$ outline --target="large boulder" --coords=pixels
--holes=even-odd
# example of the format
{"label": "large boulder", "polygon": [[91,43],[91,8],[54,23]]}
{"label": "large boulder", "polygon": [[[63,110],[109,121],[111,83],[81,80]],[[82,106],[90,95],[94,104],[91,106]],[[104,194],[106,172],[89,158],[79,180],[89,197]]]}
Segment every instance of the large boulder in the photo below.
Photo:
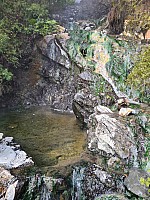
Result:
{"label": "large boulder", "polygon": [[103,154],[109,157],[116,156],[120,159],[126,159],[130,157],[132,155],[134,158],[134,164],[136,164],[137,155],[135,154],[137,153],[133,137],[131,132],[128,127],[127,127],[118,119],[114,118],[115,114],[111,113],[106,114],[95,114],[95,113],[90,116],[89,121],[88,128],[89,126],[88,133],[88,147],[90,151],[99,153],[103,155]]}

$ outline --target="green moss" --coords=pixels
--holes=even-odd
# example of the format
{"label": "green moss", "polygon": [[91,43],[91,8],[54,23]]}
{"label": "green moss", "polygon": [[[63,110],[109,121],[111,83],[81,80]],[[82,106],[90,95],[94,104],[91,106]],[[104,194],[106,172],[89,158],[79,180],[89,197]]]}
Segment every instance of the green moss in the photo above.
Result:
{"label": "green moss", "polygon": [[149,48],[143,50],[140,54],[138,60],[135,64],[133,69],[129,75],[127,81],[128,79],[128,83],[132,85],[133,87],[138,88],[142,88],[148,86],[150,86],[150,81],[149,83],[150,75],[150,47],[147,47]]}

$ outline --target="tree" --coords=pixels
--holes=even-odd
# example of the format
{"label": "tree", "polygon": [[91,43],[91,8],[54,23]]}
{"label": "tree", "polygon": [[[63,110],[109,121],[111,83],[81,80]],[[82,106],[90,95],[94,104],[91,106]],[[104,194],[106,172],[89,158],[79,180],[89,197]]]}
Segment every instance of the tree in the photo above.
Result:
{"label": "tree", "polygon": [[[34,41],[37,37],[52,33],[57,31],[57,25],[56,21],[48,19],[48,11],[45,6],[46,5],[30,2],[27,0],[10,0],[4,0],[0,2],[0,14],[1,12],[0,19],[0,78],[3,82],[3,79],[10,80],[12,76],[13,68],[15,67],[19,67],[24,65],[23,60],[25,60],[25,57],[29,59],[32,51],[32,45]],[[28,61],[26,61],[25,64],[26,66]]]}

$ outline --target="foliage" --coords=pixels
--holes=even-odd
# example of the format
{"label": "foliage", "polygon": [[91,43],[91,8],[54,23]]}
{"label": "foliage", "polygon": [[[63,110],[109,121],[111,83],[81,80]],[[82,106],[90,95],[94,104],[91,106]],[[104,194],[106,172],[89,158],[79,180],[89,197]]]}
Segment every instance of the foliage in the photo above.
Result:
{"label": "foliage", "polygon": [[17,67],[23,65],[24,57],[30,57],[31,55],[33,43],[37,37],[52,33],[58,30],[56,21],[49,19],[48,15],[48,11],[44,4],[34,3],[30,2],[27,0],[15,1],[17,0],[8,1],[10,0],[4,0],[6,1],[1,1],[0,6],[0,61],[1,65],[0,70],[0,77],[3,79],[10,80],[10,77],[12,77],[12,73],[8,71],[13,71],[13,67]]}
{"label": "foliage", "polygon": [[[150,186],[150,177],[149,177],[146,179],[145,180],[142,176],[140,179],[140,181],[141,185],[145,185],[148,189]],[[149,192],[150,194],[150,189],[148,190]]]}
{"label": "foliage", "polygon": [[0,82],[3,80],[7,80],[8,81],[12,79],[12,73],[7,70],[9,69],[3,69],[1,65],[0,66]]}
{"label": "foliage", "polygon": [[107,64],[107,69],[109,73],[113,78],[115,82],[121,91],[125,92],[127,90],[125,82],[129,71],[132,67],[133,66],[132,59],[132,54],[135,49],[134,45],[131,44],[125,41],[119,40],[109,37],[108,37],[104,44],[104,46],[107,50],[109,53],[110,58],[108,63]]}

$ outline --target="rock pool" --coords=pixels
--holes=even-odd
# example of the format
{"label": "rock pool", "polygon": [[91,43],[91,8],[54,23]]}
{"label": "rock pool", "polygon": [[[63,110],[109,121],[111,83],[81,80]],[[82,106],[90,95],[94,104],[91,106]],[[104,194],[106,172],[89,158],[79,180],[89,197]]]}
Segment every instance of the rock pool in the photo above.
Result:
{"label": "rock pool", "polygon": [[21,145],[21,147],[27,154],[33,158],[35,165],[41,169],[51,170],[58,167],[64,167],[71,164],[78,162],[81,158],[84,153],[84,149],[86,141],[86,137],[84,131],[81,130],[77,123],[75,116],[72,114],[65,114],[60,112],[52,111],[49,107],[37,107],[25,109],[18,109],[10,111],[6,110],[7,109],[0,110],[0,132],[4,132],[4,136],[10,136],[14,137],[14,141]]}

